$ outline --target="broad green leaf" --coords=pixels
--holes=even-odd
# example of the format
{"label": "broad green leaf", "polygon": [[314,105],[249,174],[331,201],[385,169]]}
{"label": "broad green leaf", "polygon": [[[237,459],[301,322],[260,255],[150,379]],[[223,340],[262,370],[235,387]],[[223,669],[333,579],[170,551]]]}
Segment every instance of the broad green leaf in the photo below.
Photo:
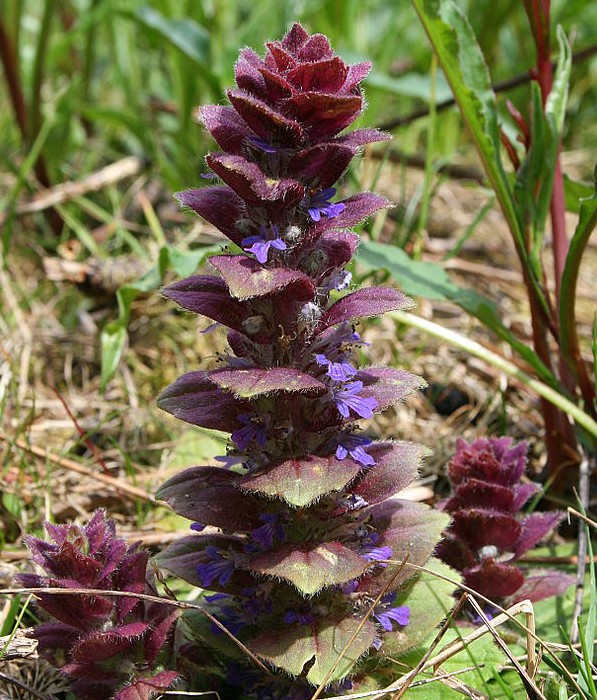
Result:
{"label": "broad green leaf", "polygon": [[450,280],[447,273],[441,265],[429,262],[413,261],[401,248],[373,241],[365,241],[360,244],[357,261],[373,269],[386,269],[400,285],[405,293],[433,300],[444,300],[453,302],[492,330],[515,349],[523,359],[533,367],[541,379],[552,387],[557,387],[557,381],[553,375],[530,348],[516,338],[502,323],[496,306],[492,301],[472,290],[460,288]]}
{"label": "broad green leaf", "polygon": [[[563,354],[568,359],[572,366],[580,367],[581,359],[575,318],[576,290],[580,266],[591,235],[597,224],[597,167],[595,174],[596,182],[596,188],[592,197],[581,200],[579,220],[570,244],[562,277],[559,308],[560,328],[560,342]],[[589,383],[588,389],[590,390],[590,382],[586,376],[584,381]]]}
{"label": "broad green leaf", "polygon": [[150,29],[154,30],[164,39],[176,47],[196,63],[203,64],[209,60],[209,33],[189,17],[180,20],[167,18],[157,10],[149,6],[137,8],[135,14],[137,21]]}
{"label": "broad green leaf", "polygon": [[108,382],[116,371],[118,364],[126,346],[127,336],[127,332],[126,327],[118,321],[114,321],[107,324],[103,329],[101,333],[101,352],[102,356],[101,377],[101,392],[105,391]]}
{"label": "broad green leaf", "polygon": [[172,457],[168,464],[170,469],[183,468],[191,464],[199,464],[206,463],[220,455],[225,454],[228,441],[224,434],[208,429],[195,428],[184,431],[177,439],[175,447],[173,451]]}
{"label": "broad green leaf", "polygon": [[574,179],[565,174],[564,175],[564,180],[565,202],[566,210],[573,213],[578,214],[580,213],[581,201],[583,199],[591,197],[594,191],[594,186],[586,182]]}
{"label": "broad green leaf", "polygon": [[323,620],[311,625],[291,625],[285,629],[268,631],[248,643],[248,647],[261,658],[295,676],[302,672],[306,664],[313,661],[307,676],[308,680],[315,685],[322,683],[327,677],[332,668],[336,667],[329,677],[329,681],[339,680],[348,674],[358,659],[373,645],[376,635],[375,626],[368,620],[362,626],[359,619],[349,617],[344,619]]}
{"label": "broad green leaf", "polygon": [[[375,88],[404,96],[419,98],[428,102],[431,95],[431,82],[428,76],[413,72],[398,77],[394,77],[374,70],[366,79],[366,85],[371,88]],[[443,75],[437,77],[437,81],[435,87],[435,98],[437,102],[444,102],[452,97],[452,92]]]}
{"label": "broad green leaf", "polygon": [[495,190],[518,246],[522,247],[524,242],[520,223],[516,215],[512,193],[500,159],[500,137],[497,118],[497,110],[489,73],[479,46],[466,16],[451,0],[413,0],[413,3],[451,88],[462,115],[470,130],[489,179]]}
{"label": "broad green leaf", "polygon": [[438,574],[456,581],[460,581],[460,575],[445,564],[436,559],[430,559],[425,567],[433,573],[422,572],[411,579],[403,590],[399,591],[392,605],[397,606],[406,605],[410,607],[411,615],[409,624],[400,630],[384,636],[383,654],[394,657],[416,647],[422,647],[431,640],[440,624],[448,615],[455,602],[452,595],[458,586],[434,575]]}

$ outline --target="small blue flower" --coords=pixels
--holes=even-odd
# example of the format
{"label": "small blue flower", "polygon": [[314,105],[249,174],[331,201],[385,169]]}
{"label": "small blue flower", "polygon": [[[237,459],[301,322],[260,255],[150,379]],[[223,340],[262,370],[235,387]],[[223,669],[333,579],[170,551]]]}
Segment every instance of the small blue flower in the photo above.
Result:
{"label": "small blue flower", "polygon": [[234,563],[231,557],[224,555],[216,546],[208,545],[204,550],[211,561],[197,565],[197,571],[203,587],[209,587],[215,580],[219,580],[220,584],[224,585],[228,583],[235,569]]}
{"label": "small blue flower", "polygon": [[375,464],[375,460],[364,449],[372,443],[371,439],[361,435],[351,434],[344,434],[341,438],[336,450],[336,457],[340,460],[345,459],[348,455],[357,462],[365,466],[371,466]]}
{"label": "small blue flower", "polygon": [[268,153],[277,153],[279,149],[276,148],[264,139],[256,136],[251,136],[246,139],[250,144],[262,151]]}
{"label": "small blue flower", "polygon": [[271,549],[275,540],[281,541],[285,539],[285,530],[283,525],[280,521],[280,514],[262,514],[259,519],[265,524],[250,532],[251,539],[263,550]]}
{"label": "small blue flower", "polygon": [[254,439],[260,447],[265,447],[267,441],[266,428],[263,422],[257,417],[246,414],[240,414],[237,419],[244,427],[238,429],[232,432],[231,439],[235,443],[239,450],[245,451]]}
{"label": "small blue flower", "polygon": [[311,610],[308,606],[302,606],[299,608],[293,607],[284,614],[283,622],[287,624],[291,624],[294,622],[298,622],[304,626],[314,624],[315,618]]}
{"label": "small blue flower", "polygon": [[195,522],[190,525],[190,529],[197,532],[202,532],[205,528],[207,526],[203,524],[198,522]]}
{"label": "small blue flower", "polygon": [[327,370],[326,374],[334,381],[348,381],[356,375],[357,371],[349,362],[332,362],[323,354],[316,354],[315,358],[318,364],[322,366],[327,366]]}
{"label": "small blue flower", "polygon": [[410,618],[410,610],[409,606],[391,607],[390,604],[394,599],[395,593],[390,593],[382,598],[380,602],[374,609],[373,616],[382,626],[386,631],[391,632],[393,628],[393,621],[400,626],[405,626],[409,624]]}
{"label": "small blue flower", "polygon": [[241,244],[244,251],[254,254],[258,261],[262,264],[266,263],[268,258],[270,248],[274,248],[278,250],[287,250],[286,242],[278,235],[278,228],[275,226],[271,226],[270,229],[275,238],[268,238],[268,228],[262,225],[260,228],[260,234],[247,237],[242,240]]}
{"label": "small blue flower", "polygon": [[330,200],[336,193],[336,188],[326,188],[306,199],[305,205],[312,220],[316,222],[320,221],[322,215],[328,218],[337,217],[347,206],[343,203],[331,203]]}
{"label": "small blue flower", "polygon": [[380,562],[380,566],[384,569],[387,565],[386,560],[390,559],[393,555],[393,551],[391,547],[388,546],[376,547],[379,537],[377,532],[372,532],[361,539],[361,548],[359,552],[364,558],[370,561]]}
{"label": "small blue flower", "polygon": [[362,418],[368,419],[373,417],[373,413],[378,403],[373,397],[365,398],[358,395],[358,392],[362,390],[363,386],[363,381],[356,381],[345,384],[340,388],[333,388],[333,399],[341,415],[345,418],[350,418],[350,409]]}

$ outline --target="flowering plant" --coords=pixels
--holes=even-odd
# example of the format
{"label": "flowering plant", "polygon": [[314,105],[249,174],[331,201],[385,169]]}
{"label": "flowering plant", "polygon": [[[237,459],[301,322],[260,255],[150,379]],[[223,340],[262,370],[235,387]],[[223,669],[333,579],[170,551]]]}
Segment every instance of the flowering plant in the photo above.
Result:
{"label": "flowering plant", "polygon": [[[525,575],[516,562],[559,524],[565,514],[561,512],[535,513],[521,516],[520,512],[529,499],[539,491],[539,485],[520,481],[525,472],[527,444],[523,442],[513,446],[511,438],[479,438],[470,444],[461,439],[457,442],[456,453],[448,468],[448,474],[453,490],[451,497],[443,503],[443,509],[452,515],[453,520],[438,548],[438,556],[451,566],[462,572],[464,584],[504,607],[524,599],[536,601],[562,593],[574,582],[574,578],[557,571],[532,571]],[[491,607],[486,604],[487,612],[491,614]]]}
{"label": "flowering plant", "polygon": [[116,535],[114,520],[107,520],[103,510],[97,510],[86,526],[45,524],[51,542],[33,537],[25,538],[34,562],[44,569],[46,575],[22,574],[18,577],[22,585],[37,588],[64,588],[65,594],[37,593],[38,605],[55,619],[37,626],[34,631],[41,653],[73,681],[71,688],[78,700],[149,700],[168,688],[179,677],[175,671],[163,670],[163,663],[168,662],[171,648],[171,629],[176,619],[176,610],[168,605],[140,600],[132,596],[107,596],[74,592],[83,589],[156,595],[153,577],[147,574],[148,552],[128,544]]}
{"label": "flowering plant", "polygon": [[404,603],[404,584],[416,571],[400,562],[422,565],[429,559],[448,518],[424,505],[394,498],[414,478],[426,448],[409,442],[373,441],[362,433],[356,423],[392,406],[423,385],[422,379],[401,369],[382,367],[357,368],[355,356],[366,344],[352,325],[356,319],[412,306],[400,291],[388,288],[362,288],[340,296],[352,284],[347,269],[359,240],[350,228],[389,203],[382,197],[367,191],[337,202],[335,184],[361,146],[387,137],[373,128],[339,134],[361,114],[364,102],[359,85],[370,70],[368,62],[348,66],[333,52],[325,35],[310,35],[297,23],[281,41],[268,43],[265,59],[244,48],[235,67],[237,88],[227,92],[231,106],[202,106],[197,115],[223,151],[206,156],[208,167],[222,183],[177,194],[179,201],[219,229],[240,251],[210,258],[215,274],[197,275],[168,286],[165,295],[189,311],[205,315],[228,329],[229,352],[220,356],[218,369],[185,373],[160,395],[159,407],[190,424],[231,433],[230,448],[221,466],[195,466],[174,476],[157,493],[178,513],[192,520],[195,533],[171,545],[161,556],[161,565],[190,583],[217,592],[205,597],[211,613],[257,657],[273,668],[273,676],[264,676],[232,645],[227,645],[218,627],[207,623],[195,633],[236,660],[219,688],[241,686],[248,697],[310,698],[314,685],[329,684],[334,692],[350,686],[362,657],[385,646],[396,653],[420,642],[444,615],[425,617]]}

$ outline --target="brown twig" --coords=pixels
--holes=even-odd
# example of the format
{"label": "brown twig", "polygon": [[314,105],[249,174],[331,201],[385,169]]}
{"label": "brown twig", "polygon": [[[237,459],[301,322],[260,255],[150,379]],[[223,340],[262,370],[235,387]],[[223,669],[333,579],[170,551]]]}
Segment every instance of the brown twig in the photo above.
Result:
{"label": "brown twig", "polygon": [[[89,192],[94,192],[128,177],[136,175],[143,167],[145,162],[142,158],[135,156],[130,156],[119,160],[77,181],[68,181],[37,193],[32,199],[18,204],[15,208],[15,215],[21,215],[39,212],[63,203],[77,197],[82,196]],[[0,213],[0,225],[5,221],[6,215]]]}
{"label": "brown twig", "polygon": [[0,595],[38,594],[49,595],[80,595],[131,598],[169,606],[185,610],[196,610],[203,614],[223,632],[269,676],[273,675],[271,671],[239,640],[216,618],[199,604],[184,602],[156,595],[133,592],[88,588],[29,587],[31,588],[12,588],[0,589]]}
{"label": "brown twig", "polygon": [[0,440],[12,444],[18,448],[44,460],[47,460],[63,468],[89,477],[106,485],[110,488],[135,501],[139,499],[153,503],[157,502],[154,496],[141,489],[126,483],[114,477],[106,476],[86,467],[75,461],[68,458],[58,456],[45,449],[30,444],[20,439],[11,440],[5,435],[0,432]]}
{"label": "brown twig", "polygon": [[[430,109],[428,105],[413,111],[406,115],[393,119],[378,126],[379,130],[390,131],[399,127],[405,126],[420,118],[428,116]],[[493,85],[493,89],[496,94],[502,93],[529,82],[533,79],[533,75],[531,71],[527,71],[500,82]],[[572,57],[573,66],[597,54],[597,44],[596,44],[574,53]],[[441,102],[436,103],[435,108],[436,112],[443,111],[455,105],[455,100],[453,97]],[[552,61],[552,67],[556,68],[557,62]]]}
{"label": "brown twig", "polygon": [[97,447],[89,437],[88,431],[83,430],[76,419],[66,401],[56,387],[51,387],[58,399],[62,404],[69,417],[72,421],[74,426],[87,448],[91,451],[100,467],[105,475],[111,476],[110,471]]}

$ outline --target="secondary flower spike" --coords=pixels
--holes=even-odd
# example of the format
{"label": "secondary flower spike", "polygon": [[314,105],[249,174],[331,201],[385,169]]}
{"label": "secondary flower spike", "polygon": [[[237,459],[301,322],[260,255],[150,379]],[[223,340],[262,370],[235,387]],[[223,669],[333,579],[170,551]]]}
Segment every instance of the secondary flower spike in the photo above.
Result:
{"label": "secondary flower spike", "polygon": [[[221,698],[237,698],[240,685],[245,696],[273,700],[309,698],[324,679],[333,694],[357,687],[366,664],[392,637],[399,641],[391,652],[421,643],[416,610],[394,600],[417,579],[414,568],[398,568],[402,559],[419,566],[428,561],[448,520],[446,514],[392,497],[413,480],[426,449],[411,442],[373,441],[363,435],[358,423],[402,400],[425,384],[420,378],[400,369],[357,366],[357,351],[367,346],[353,327],[358,319],[412,306],[411,301],[395,288],[368,288],[348,291],[352,277],[347,270],[359,241],[351,228],[389,204],[385,198],[367,191],[343,199],[336,183],[361,147],[388,137],[372,128],[343,132],[362,113],[364,102],[360,86],[370,69],[369,62],[349,65],[334,53],[325,35],[309,34],[297,23],[281,41],[268,42],[264,58],[246,47],[235,65],[236,87],[227,93],[230,104],[201,107],[197,116],[222,149],[205,160],[220,182],[177,194],[180,202],[219,229],[243,253],[213,256],[209,274],[194,276],[165,288],[164,294],[179,305],[227,328],[228,349],[215,370],[189,372],[175,381],[157,400],[162,409],[192,424],[229,433],[232,439],[218,466],[195,466],[171,478],[157,495],[194,524],[194,533],[171,545],[161,556],[161,565],[192,584],[224,594],[205,598],[209,611],[273,672],[270,677],[241,655],[218,687]],[[218,635],[213,644],[222,652],[221,632],[206,625],[197,630],[197,639]],[[384,598],[371,615],[371,606],[383,590]]]}
{"label": "secondary flower spike", "polygon": [[54,619],[37,626],[34,630],[41,654],[72,680],[71,689],[77,700],[151,700],[169,688],[180,675],[163,667],[170,659],[173,638],[172,631],[177,612],[172,606],[127,596],[92,594],[69,594],[74,589],[99,589],[103,591],[157,595],[153,578],[147,571],[149,553],[117,536],[114,521],[107,519],[103,510],[97,510],[85,527],[45,524],[49,541],[28,536],[25,541],[31,553],[32,560],[43,569],[45,575],[19,574],[20,585],[31,587],[65,589],[65,594],[37,593],[38,605]]}
{"label": "secondary flower spike", "polygon": [[[525,599],[536,601],[562,593],[574,582],[574,578],[558,571],[542,570],[525,572],[516,562],[554,529],[565,516],[562,512],[545,512],[521,515],[522,507],[541,489],[535,484],[521,482],[525,471],[527,446],[524,442],[514,445],[511,438],[480,438],[470,444],[458,439],[455,455],[448,467],[448,476],[452,486],[452,496],[443,503],[443,509],[452,515],[453,520],[438,548],[438,556],[463,574],[465,584],[503,607]],[[492,614],[491,606],[486,605],[486,612]]]}

